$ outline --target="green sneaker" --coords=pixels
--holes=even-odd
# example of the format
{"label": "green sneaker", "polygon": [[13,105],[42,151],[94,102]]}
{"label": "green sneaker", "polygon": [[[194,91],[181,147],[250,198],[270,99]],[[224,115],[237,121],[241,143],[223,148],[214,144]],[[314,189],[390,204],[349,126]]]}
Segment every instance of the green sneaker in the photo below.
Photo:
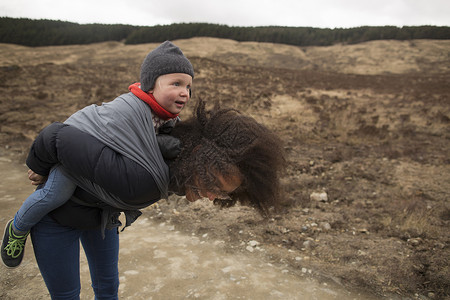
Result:
{"label": "green sneaker", "polygon": [[12,224],[13,220],[10,220],[5,227],[5,231],[1,247],[1,257],[3,262],[6,267],[10,268],[14,268],[20,265],[24,255],[25,244],[27,239],[28,233],[24,235],[20,236],[16,236],[13,232],[12,228]]}

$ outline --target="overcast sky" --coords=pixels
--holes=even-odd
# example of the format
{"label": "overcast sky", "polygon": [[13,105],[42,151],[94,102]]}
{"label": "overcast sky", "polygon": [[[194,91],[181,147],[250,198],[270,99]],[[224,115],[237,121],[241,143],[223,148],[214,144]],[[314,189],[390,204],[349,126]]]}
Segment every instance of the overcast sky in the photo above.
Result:
{"label": "overcast sky", "polygon": [[431,25],[444,26],[450,26],[450,0],[224,0],[136,0],[132,1],[128,0],[0,0],[0,16],[19,18],[45,19],[69,21],[79,23],[127,24],[143,26],[164,25],[162,24],[201,22],[227,25],[232,26],[264,26],[268,25],[317,27],[326,28],[346,28],[362,26],[382,26],[386,25],[403,26]]}

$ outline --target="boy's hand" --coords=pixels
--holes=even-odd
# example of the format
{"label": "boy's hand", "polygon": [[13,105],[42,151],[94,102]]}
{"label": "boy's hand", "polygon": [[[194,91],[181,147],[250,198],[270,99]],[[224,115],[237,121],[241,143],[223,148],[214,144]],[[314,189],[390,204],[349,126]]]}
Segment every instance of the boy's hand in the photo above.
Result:
{"label": "boy's hand", "polygon": [[178,156],[181,151],[181,141],[177,138],[169,135],[177,122],[167,122],[160,127],[156,136],[157,142],[163,157],[166,160],[173,160]]}
{"label": "boy's hand", "polygon": [[31,179],[31,184],[34,185],[39,185],[45,183],[47,179],[47,176],[43,176],[36,173],[30,169],[29,171],[28,169],[28,177],[30,181]]}
{"label": "boy's hand", "polygon": [[181,151],[181,144],[180,140],[167,134],[158,134],[156,136],[158,144],[159,147],[161,152],[164,159],[168,159],[171,160],[176,158]]}

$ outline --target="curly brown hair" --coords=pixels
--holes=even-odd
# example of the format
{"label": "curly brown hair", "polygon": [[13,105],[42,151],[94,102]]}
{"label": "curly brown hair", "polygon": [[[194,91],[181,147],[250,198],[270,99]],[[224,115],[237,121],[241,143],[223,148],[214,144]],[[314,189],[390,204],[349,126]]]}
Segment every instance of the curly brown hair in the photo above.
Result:
{"label": "curly brown hair", "polygon": [[206,111],[206,102],[199,100],[194,111],[193,117],[178,124],[172,131],[172,135],[180,139],[182,144],[182,151],[172,165],[172,177],[180,188],[191,185],[200,180],[206,188],[212,188],[218,182],[215,174],[219,173],[225,177],[236,175],[236,166],[243,179],[242,185],[235,191],[230,194],[231,201],[221,203],[233,204],[237,201],[245,205],[253,206],[266,216],[272,207],[276,209],[280,193],[280,177],[285,165],[285,160],[282,142],[277,135],[251,117],[245,115],[234,109],[221,109],[217,103],[212,110]]}

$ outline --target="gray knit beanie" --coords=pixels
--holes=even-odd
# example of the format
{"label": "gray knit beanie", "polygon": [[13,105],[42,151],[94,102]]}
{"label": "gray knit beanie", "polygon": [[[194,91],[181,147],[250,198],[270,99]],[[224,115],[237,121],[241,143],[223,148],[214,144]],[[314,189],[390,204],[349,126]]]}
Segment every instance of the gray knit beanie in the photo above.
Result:
{"label": "gray knit beanie", "polygon": [[192,65],[179,48],[169,41],[166,41],[149,53],[146,57],[141,66],[140,81],[142,90],[147,92],[153,88],[156,80],[159,76],[172,73],[184,73],[194,77],[194,70]]}

